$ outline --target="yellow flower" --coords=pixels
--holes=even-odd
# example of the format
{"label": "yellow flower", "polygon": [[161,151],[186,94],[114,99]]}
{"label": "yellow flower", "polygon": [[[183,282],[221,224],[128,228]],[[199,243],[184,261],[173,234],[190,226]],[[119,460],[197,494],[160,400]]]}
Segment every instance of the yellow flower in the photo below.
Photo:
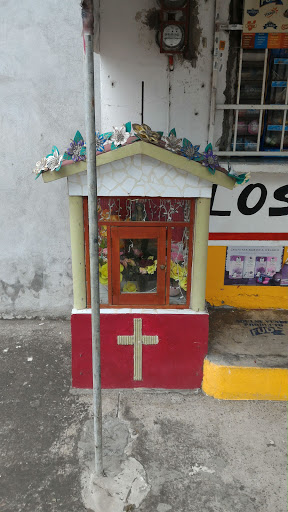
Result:
{"label": "yellow flower", "polygon": [[184,277],[180,279],[179,282],[180,286],[183,290],[187,291],[187,277]]}
{"label": "yellow flower", "polygon": [[175,279],[173,280],[179,281],[183,278],[187,276],[187,269],[174,262],[171,261],[170,268],[170,278]]}
{"label": "yellow flower", "polygon": [[[154,274],[157,268],[157,260],[155,260],[152,265],[150,265],[146,267],[148,275],[149,274]],[[149,257],[148,259],[150,259]]]}
{"label": "yellow flower", "polygon": [[135,283],[131,282],[128,281],[124,286],[123,289],[124,292],[130,292],[128,293],[136,292],[137,290],[137,285]]}
{"label": "yellow flower", "polygon": [[[99,280],[101,284],[106,285],[108,284],[108,263],[104,263],[101,267],[99,264]],[[123,277],[122,273],[124,269],[124,267],[120,262],[120,282],[122,281]]]}
{"label": "yellow flower", "polygon": [[100,236],[103,238],[107,238],[107,226],[101,226],[100,229]]}
{"label": "yellow flower", "polygon": [[181,272],[181,268],[177,263],[171,262],[170,269],[170,277],[175,280],[179,280],[182,276]]}
{"label": "yellow flower", "polygon": [[108,284],[108,264],[106,263],[101,266],[99,264],[99,279],[100,283],[104,285]]}

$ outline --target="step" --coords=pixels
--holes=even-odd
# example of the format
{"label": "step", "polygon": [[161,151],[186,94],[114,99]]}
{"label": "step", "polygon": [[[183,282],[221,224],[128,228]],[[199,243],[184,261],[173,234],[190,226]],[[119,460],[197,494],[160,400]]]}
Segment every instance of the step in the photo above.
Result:
{"label": "step", "polygon": [[215,308],[210,311],[209,340],[209,346],[208,353],[204,361],[204,372],[202,388],[207,395],[220,399],[233,400],[288,400],[288,310],[240,310]]}

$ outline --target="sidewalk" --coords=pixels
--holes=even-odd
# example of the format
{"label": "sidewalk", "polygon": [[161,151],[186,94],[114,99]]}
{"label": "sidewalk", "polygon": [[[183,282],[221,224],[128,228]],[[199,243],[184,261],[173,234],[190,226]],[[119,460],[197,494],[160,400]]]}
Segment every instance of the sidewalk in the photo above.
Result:
{"label": "sidewalk", "polygon": [[204,370],[203,389],[208,395],[216,398],[240,400],[252,399],[261,400],[288,400],[288,310],[255,310],[211,309],[209,317],[209,351],[204,363]]}
{"label": "sidewalk", "polygon": [[171,392],[131,390],[104,390],[103,395],[104,435],[104,465],[107,477],[95,481],[92,472],[93,465],[92,406],[91,393],[70,391],[70,321],[7,320],[0,322],[1,396],[1,445],[0,512],[81,512],[95,510],[103,512],[197,512],[286,512],[286,462],[287,440],[286,427],[287,407],[285,402],[251,402],[218,401],[199,392]]}

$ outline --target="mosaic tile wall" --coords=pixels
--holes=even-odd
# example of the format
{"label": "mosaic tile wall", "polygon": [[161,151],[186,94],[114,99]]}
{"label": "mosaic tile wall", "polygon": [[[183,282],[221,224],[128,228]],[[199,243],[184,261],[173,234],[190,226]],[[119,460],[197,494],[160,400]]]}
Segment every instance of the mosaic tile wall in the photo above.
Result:
{"label": "mosaic tile wall", "polygon": [[[212,184],[193,175],[145,155],[135,155],[98,167],[98,196],[132,196],[163,197],[211,197]],[[69,195],[78,196],[87,196],[87,174],[85,172],[77,175],[68,176]]]}

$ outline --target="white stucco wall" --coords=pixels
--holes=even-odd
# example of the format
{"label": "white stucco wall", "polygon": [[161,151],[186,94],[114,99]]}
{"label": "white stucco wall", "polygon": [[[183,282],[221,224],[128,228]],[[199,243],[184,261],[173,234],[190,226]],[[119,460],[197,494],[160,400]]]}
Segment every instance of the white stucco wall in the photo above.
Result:
{"label": "white stucco wall", "polygon": [[36,182],[31,172],[36,161],[50,152],[53,144],[57,145],[60,151],[65,151],[78,128],[85,136],[83,105],[83,75],[82,24],[79,0],[72,0],[36,2],[32,0],[9,0],[1,3],[0,62],[1,134],[2,146],[0,162],[0,216],[1,220],[0,249],[0,316],[69,315],[72,305],[72,286],[68,199],[67,184],[65,179],[45,186],[40,177]]}
{"label": "white stucco wall", "polygon": [[[0,167],[0,213],[2,221],[0,251],[0,316],[68,315],[72,305],[72,284],[67,181],[63,180],[44,185],[41,178],[35,181],[31,171],[36,161],[50,152],[52,145],[57,145],[60,151],[64,151],[78,128],[85,135],[83,105],[83,57],[82,50],[80,0],[72,0],[36,2],[32,0],[8,0],[1,5],[0,60],[1,133],[4,137]],[[195,68],[188,62],[182,63],[175,58],[175,72],[168,73],[168,56],[161,55],[155,41],[155,31],[144,24],[147,9],[157,8],[157,0],[108,0],[100,0],[100,34],[102,118],[100,123],[98,59],[96,55],[97,126],[104,131],[129,120],[140,122],[141,98],[141,81],[145,81],[144,121],[157,129],[167,131],[175,126],[179,135],[187,137],[203,146],[207,141],[212,49],[213,0],[199,1],[199,28],[202,32],[198,49],[200,53]]]}
{"label": "white stucco wall", "polygon": [[195,39],[195,51],[199,55],[194,68],[191,62],[178,57],[174,58],[174,72],[168,70],[168,55],[160,54],[160,50],[155,41],[156,32],[147,26],[147,14],[158,7],[157,0],[135,0],[131,1],[101,0],[100,6],[101,29],[100,34],[101,74],[102,129],[106,131],[127,121],[141,122],[141,84],[144,80],[144,121],[154,129],[166,132],[175,127],[179,136],[188,138],[195,144],[201,144],[201,150],[207,144],[210,101],[214,23],[214,0],[198,1],[191,1],[195,25],[190,27],[190,31],[199,35]]}

